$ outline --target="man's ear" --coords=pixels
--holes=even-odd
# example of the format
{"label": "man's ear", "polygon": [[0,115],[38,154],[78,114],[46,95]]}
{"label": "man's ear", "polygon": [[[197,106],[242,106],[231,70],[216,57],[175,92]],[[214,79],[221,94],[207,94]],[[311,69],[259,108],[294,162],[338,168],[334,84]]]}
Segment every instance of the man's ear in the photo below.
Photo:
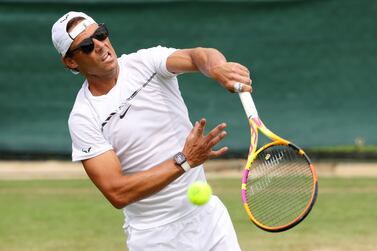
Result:
{"label": "man's ear", "polygon": [[78,65],[75,60],[71,57],[63,57],[62,60],[62,62],[67,68],[75,70],[78,69]]}

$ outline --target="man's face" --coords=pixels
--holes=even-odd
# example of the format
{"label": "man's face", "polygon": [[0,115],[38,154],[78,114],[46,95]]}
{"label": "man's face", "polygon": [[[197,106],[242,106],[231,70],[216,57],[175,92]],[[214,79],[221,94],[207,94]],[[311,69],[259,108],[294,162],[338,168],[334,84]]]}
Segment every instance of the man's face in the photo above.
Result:
{"label": "man's face", "polygon": [[110,74],[117,72],[118,68],[117,56],[110,42],[109,38],[104,39],[106,40],[101,41],[95,38],[92,39],[94,46],[92,52],[86,53],[80,49],[74,50],[79,47],[79,46],[82,41],[92,36],[99,27],[97,24],[92,24],[84,31],[77,36],[71,45],[69,51],[75,50],[73,51],[71,58],[77,66],[67,65],[71,67],[69,68],[74,68],[78,67],[81,73],[87,76],[87,75],[100,76]]}

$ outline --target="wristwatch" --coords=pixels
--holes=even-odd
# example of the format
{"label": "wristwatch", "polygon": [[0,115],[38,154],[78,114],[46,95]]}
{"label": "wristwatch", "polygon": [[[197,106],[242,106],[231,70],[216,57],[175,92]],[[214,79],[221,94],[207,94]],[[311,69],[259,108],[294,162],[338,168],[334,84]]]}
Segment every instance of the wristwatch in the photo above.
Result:
{"label": "wristwatch", "polygon": [[178,153],[174,155],[174,161],[175,161],[177,165],[181,166],[184,171],[186,172],[191,169],[191,168],[187,161],[185,156],[182,152],[178,152]]}

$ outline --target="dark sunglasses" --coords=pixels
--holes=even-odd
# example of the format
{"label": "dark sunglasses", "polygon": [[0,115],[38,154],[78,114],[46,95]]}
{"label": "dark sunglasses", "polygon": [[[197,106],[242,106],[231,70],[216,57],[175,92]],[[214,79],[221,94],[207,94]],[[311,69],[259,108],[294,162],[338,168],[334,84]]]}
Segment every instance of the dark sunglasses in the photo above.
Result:
{"label": "dark sunglasses", "polygon": [[101,23],[103,24],[99,24],[97,29],[95,31],[90,37],[86,38],[79,44],[77,48],[70,50],[65,54],[68,56],[72,56],[75,51],[79,51],[80,50],[85,53],[88,54],[92,52],[94,48],[94,44],[93,39],[99,40],[100,41],[104,41],[107,37],[108,39],[109,34],[108,30],[105,24]]}

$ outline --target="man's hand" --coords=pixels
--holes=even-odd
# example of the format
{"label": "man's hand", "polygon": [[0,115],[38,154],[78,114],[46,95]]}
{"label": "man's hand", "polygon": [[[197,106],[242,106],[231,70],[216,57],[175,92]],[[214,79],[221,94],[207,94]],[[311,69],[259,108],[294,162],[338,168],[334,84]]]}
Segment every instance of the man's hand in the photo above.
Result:
{"label": "man's hand", "polygon": [[226,127],[225,123],[220,124],[210,131],[207,136],[203,135],[204,130],[206,122],[205,118],[200,120],[200,121],[195,123],[195,125],[186,139],[186,142],[183,150],[182,151],[191,167],[195,167],[205,162],[207,159],[217,157],[225,153],[228,149],[226,146],[218,150],[212,150],[212,148],[220,142],[227,134],[224,130]]}
{"label": "man's hand", "polygon": [[242,89],[237,92],[250,92],[252,91],[250,75],[249,69],[240,64],[232,62],[225,62],[210,69],[210,73],[211,77],[217,81],[226,88],[229,92],[235,92],[235,83],[242,83]]}

